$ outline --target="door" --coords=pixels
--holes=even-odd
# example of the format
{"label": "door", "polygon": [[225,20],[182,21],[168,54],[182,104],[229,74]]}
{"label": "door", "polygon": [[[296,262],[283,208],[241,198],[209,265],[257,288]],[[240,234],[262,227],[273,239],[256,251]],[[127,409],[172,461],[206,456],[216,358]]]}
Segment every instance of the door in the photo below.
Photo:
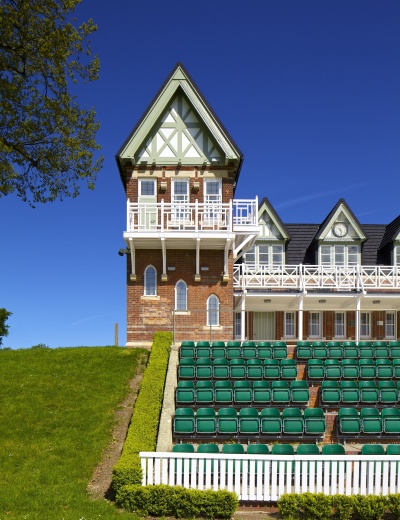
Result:
{"label": "door", "polygon": [[172,180],[172,194],[171,198],[172,210],[172,215],[173,223],[179,226],[187,224],[190,222],[189,192],[189,179],[181,179],[177,180]]}
{"label": "door", "polygon": [[275,341],[275,312],[253,312],[253,340],[258,341]]}
{"label": "door", "polygon": [[157,227],[157,210],[156,179],[139,179],[139,193],[138,202],[140,203],[139,220],[139,228],[148,230]]}

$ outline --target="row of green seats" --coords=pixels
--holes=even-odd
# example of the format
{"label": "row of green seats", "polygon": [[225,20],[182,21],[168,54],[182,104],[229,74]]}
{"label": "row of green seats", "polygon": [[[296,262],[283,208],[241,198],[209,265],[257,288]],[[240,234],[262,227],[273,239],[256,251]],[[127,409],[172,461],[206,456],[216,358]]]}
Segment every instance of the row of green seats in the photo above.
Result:
{"label": "row of green seats", "polygon": [[337,434],[338,438],[344,438],[349,437],[353,438],[368,435],[373,435],[376,437],[387,437],[391,438],[400,436],[400,410],[396,408],[383,408],[381,411],[376,408],[362,408],[359,412],[356,408],[350,407],[340,408],[338,412],[337,423]]}
{"label": "row of green seats", "polygon": [[225,380],[214,381],[208,380],[206,381],[197,381],[196,384],[192,381],[179,381],[176,389],[175,400],[177,406],[200,406],[213,404],[215,407],[230,405],[240,407],[244,405],[263,406],[270,403],[275,403],[285,405],[307,405],[309,401],[310,393],[308,385],[306,381],[272,381],[272,385],[267,381],[259,380],[255,381],[241,380],[232,382]]}
{"label": "row of green seats", "polygon": [[352,359],[334,360],[330,359],[326,360],[310,359],[307,363],[307,377],[308,381],[315,380],[319,381],[325,379],[349,379],[353,380],[364,379],[396,379],[400,378],[400,358],[392,360],[388,359],[375,359],[369,358],[367,359]]}
{"label": "row of green seats", "polygon": [[232,408],[220,408],[217,413],[212,407],[197,408],[196,414],[192,408],[176,408],[173,423],[173,438],[194,437],[203,438],[209,436],[214,436],[224,438],[236,438],[241,436],[268,437],[274,439],[287,436],[300,438],[311,435],[314,439],[323,437],[326,427],[326,423],[323,410],[319,408],[308,408],[304,412],[299,408],[286,408],[281,412],[276,408],[264,408],[259,412],[257,408],[241,408],[239,412]]}
{"label": "row of green seats", "polygon": [[[172,452],[177,453],[200,453],[211,454],[215,453],[232,454],[266,455],[270,454],[275,455],[345,455],[346,453],[344,446],[340,444],[329,444],[322,446],[321,450],[316,444],[299,444],[296,449],[290,444],[283,443],[279,444],[273,444],[271,450],[267,444],[260,443],[244,445],[239,443],[233,444],[224,444],[220,450],[219,445],[214,443],[204,444],[199,444],[196,450],[194,445],[190,443],[182,443],[173,445]],[[400,455],[400,445],[390,445],[399,448],[398,452]]]}
{"label": "row of green seats", "polygon": [[303,341],[298,343],[295,350],[296,358],[302,361],[306,361],[310,359],[359,359],[368,358],[379,359],[396,358],[400,357],[400,342],[392,342],[388,345],[386,342],[380,341],[373,342],[365,341],[361,341],[357,344],[356,342],[344,342],[343,344],[333,341],[326,344],[323,342],[315,342]]}
{"label": "row of green seats", "polygon": [[294,359],[266,359],[263,361],[259,359],[252,359],[246,360],[237,358],[229,360],[225,358],[210,359],[206,358],[195,359],[193,358],[182,358],[179,363],[178,368],[178,380],[187,379],[263,379],[271,380],[280,379],[296,379],[298,371],[297,364]]}
{"label": "row of green seats", "polygon": [[238,342],[228,342],[226,346],[223,342],[215,342],[210,346],[209,342],[198,342],[196,346],[194,343],[191,345],[186,344],[182,344],[179,351],[180,358],[212,358],[210,359],[220,358],[235,359],[233,358],[252,359],[283,359],[287,358],[287,347],[285,342],[260,342],[257,344],[254,342],[244,342],[241,344]]}
{"label": "row of green seats", "polygon": [[371,381],[322,381],[320,391],[320,407],[337,407],[347,405],[369,405],[382,406],[395,405],[400,402],[400,382],[384,380],[379,382]]}

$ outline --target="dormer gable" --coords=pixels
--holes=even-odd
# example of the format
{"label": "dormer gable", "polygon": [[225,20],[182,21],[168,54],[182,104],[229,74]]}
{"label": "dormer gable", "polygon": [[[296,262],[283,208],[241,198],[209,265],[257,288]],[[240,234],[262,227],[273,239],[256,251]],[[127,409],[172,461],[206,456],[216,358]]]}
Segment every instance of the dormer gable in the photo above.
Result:
{"label": "dormer gable", "polygon": [[259,206],[258,217],[258,222],[260,231],[258,239],[275,241],[277,240],[286,242],[291,239],[290,235],[282,221],[267,198],[263,198]]}
{"label": "dormer gable", "polygon": [[243,159],[243,155],[207,102],[181,63],[178,63],[118,152],[116,158],[122,178],[122,170],[125,165],[137,165],[145,167],[176,166],[206,166],[223,167],[228,165],[236,170],[236,182]]}
{"label": "dormer gable", "polygon": [[315,237],[315,240],[320,243],[323,242],[333,242],[337,243],[344,242],[352,242],[361,243],[368,239],[368,237],[358,220],[349,207],[344,199],[340,199],[321,225],[318,232]]}

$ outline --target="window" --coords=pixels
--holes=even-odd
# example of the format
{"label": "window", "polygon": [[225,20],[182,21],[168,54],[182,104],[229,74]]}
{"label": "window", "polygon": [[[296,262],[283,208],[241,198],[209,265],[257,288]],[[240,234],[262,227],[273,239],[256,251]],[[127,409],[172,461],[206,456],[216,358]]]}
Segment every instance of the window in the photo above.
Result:
{"label": "window", "polygon": [[241,328],[242,330],[241,323],[241,313],[235,313],[235,339],[241,339]]}
{"label": "window", "polygon": [[295,313],[293,312],[285,312],[285,337],[288,338],[295,338]]}
{"label": "window", "polygon": [[144,295],[147,296],[155,296],[157,293],[157,275],[156,270],[153,266],[149,265],[145,270],[144,275]]}
{"label": "window", "polygon": [[310,312],[309,315],[309,337],[312,338],[320,338],[321,336],[320,323],[320,313],[318,312]]}
{"label": "window", "polygon": [[341,312],[335,312],[334,319],[334,337],[338,338],[342,338],[346,337],[346,328],[345,317],[345,313]]}
{"label": "window", "polygon": [[221,186],[221,180],[205,180],[205,197],[204,201],[206,204],[215,203],[222,203]]}
{"label": "window", "polygon": [[386,312],[385,329],[385,337],[388,339],[395,339],[395,313],[393,312]]}
{"label": "window", "polygon": [[359,245],[320,245],[320,265],[335,266],[349,266],[358,265],[359,249]]}
{"label": "window", "polygon": [[186,283],[182,280],[178,281],[175,287],[175,310],[180,311],[186,311],[187,309],[187,287]]}
{"label": "window", "polygon": [[400,246],[398,245],[394,247],[394,256],[393,261],[394,265],[400,267]]}
{"label": "window", "polygon": [[219,326],[219,300],[217,296],[215,295],[210,295],[208,299],[207,300],[207,325],[210,326]]}
{"label": "window", "polygon": [[173,180],[172,185],[172,196],[171,200],[174,219],[176,221],[186,223],[184,222],[190,221],[190,209],[188,204],[189,202],[189,182],[187,178],[182,180]]}
{"label": "window", "polygon": [[361,318],[360,329],[360,337],[363,338],[369,338],[371,337],[370,326],[370,313],[368,313],[362,312],[360,318]]}
{"label": "window", "polygon": [[256,245],[245,253],[245,264],[262,265],[266,265],[270,267],[282,266],[284,262],[283,245],[281,244],[269,244],[265,243]]}
{"label": "window", "polygon": [[156,182],[154,179],[148,180],[143,179],[139,179],[139,196],[144,197],[154,197],[156,194]]}

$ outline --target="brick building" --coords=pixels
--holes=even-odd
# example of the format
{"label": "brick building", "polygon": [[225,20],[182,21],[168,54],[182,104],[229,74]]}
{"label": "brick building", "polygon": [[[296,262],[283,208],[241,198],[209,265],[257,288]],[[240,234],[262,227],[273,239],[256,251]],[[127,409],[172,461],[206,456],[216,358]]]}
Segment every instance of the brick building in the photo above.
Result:
{"label": "brick building", "polygon": [[127,221],[124,236],[127,258],[127,345],[150,343],[155,330],[174,330],[176,342],[185,339],[253,339],[257,340],[338,339],[395,339],[399,338],[400,280],[400,216],[387,225],[361,225],[343,198],[339,200],[321,224],[284,224],[268,200],[237,200],[234,196],[243,161],[242,153],[182,65],[177,64],[117,154],[117,163],[127,198]]}

